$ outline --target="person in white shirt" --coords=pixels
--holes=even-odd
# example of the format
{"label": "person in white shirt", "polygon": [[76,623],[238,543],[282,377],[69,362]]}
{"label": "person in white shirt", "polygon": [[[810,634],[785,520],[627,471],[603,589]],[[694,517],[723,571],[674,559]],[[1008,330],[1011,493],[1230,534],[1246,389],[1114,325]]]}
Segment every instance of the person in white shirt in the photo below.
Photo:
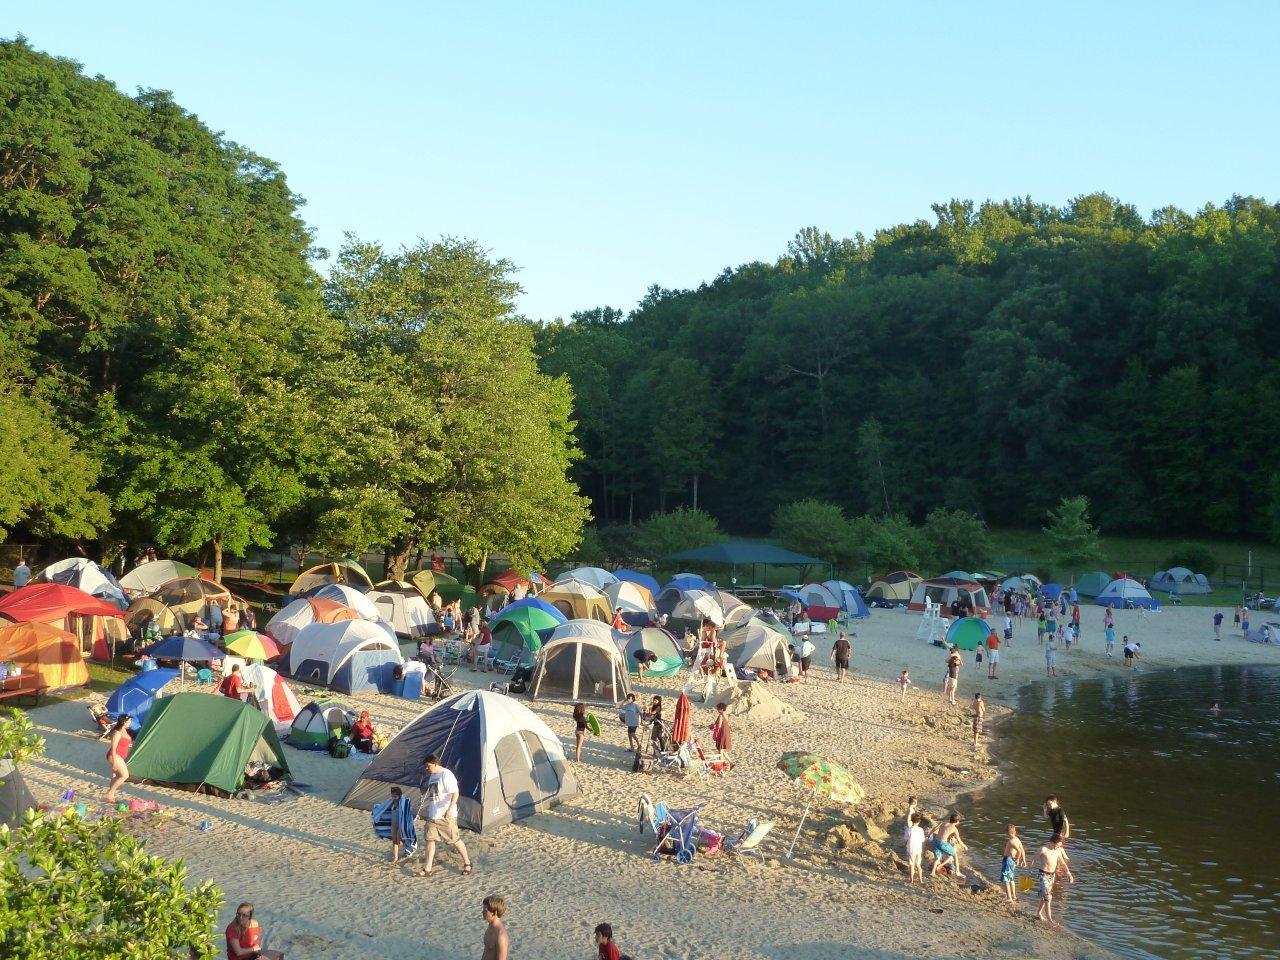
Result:
{"label": "person in white shirt", "polygon": [[472,866],[467,850],[460,837],[457,819],[457,807],[459,796],[459,784],[453,772],[442,766],[437,754],[429,754],[424,761],[427,774],[427,784],[424,792],[423,811],[427,825],[425,859],[425,865],[418,875],[426,877],[432,877],[437,842],[451,844],[463,860],[462,875],[472,873]]}
{"label": "person in white shirt", "polygon": [[800,673],[802,678],[806,680],[812,657],[816,649],[808,635],[806,635],[799,645],[800,663]]}
{"label": "person in white shirt", "polygon": [[13,575],[13,581],[15,589],[23,587],[29,583],[31,575],[31,570],[24,559],[20,559],[18,565],[14,568]]}
{"label": "person in white shirt", "polygon": [[917,878],[923,885],[922,860],[925,832],[921,824],[922,816],[917,810],[910,814],[909,824],[906,833],[906,849],[909,868],[909,884],[913,883]]}

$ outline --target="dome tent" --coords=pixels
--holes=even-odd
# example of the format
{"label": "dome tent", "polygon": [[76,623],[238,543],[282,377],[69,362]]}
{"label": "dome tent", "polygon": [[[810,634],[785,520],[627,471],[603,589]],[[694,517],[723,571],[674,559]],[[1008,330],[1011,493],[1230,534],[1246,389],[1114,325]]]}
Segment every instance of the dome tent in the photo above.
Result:
{"label": "dome tent", "polygon": [[381,627],[363,620],[351,620],[328,624],[311,624],[300,631],[284,656],[281,671],[302,682],[317,683],[345,693],[367,690],[391,691],[394,687],[394,669],[404,662],[397,642]]}
{"label": "dome tent", "polygon": [[595,619],[605,623],[612,622],[612,611],[603,593],[590,585],[574,580],[567,580],[557,583],[542,592],[537,598],[550,604],[570,619]]}
{"label": "dome tent", "polygon": [[49,565],[32,581],[38,583],[58,583],[77,588],[123,609],[128,606],[128,600],[120,584],[110,572],[93,561],[81,557],[65,559]]}
{"label": "dome tent", "polygon": [[641,626],[648,622],[653,608],[653,599],[643,587],[627,581],[618,581],[605,587],[604,594],[612,610],[621,608],[625,621],[634,626]]}
{"label": "dome tent", "polygon": [[108,716],[114,723],[122,713],[131,716],[130,730],[135,733],[142,726],[147,714],[163,687],[179,678],[179,670],[171,668],[157,668],[136,675],[126,680],[107,697],[105,708]]}
{"label": "dome tent", "polygon": [[850,584],[844,581],[831,580],[823,582],[823,586],[835,596],[839,602],[841,611],[848,618],[864,618],[869,616],[869,610],[860,592]]}
{"label": "dome tent", "polygon": [[791,664],[788,638],[760,620],[752,620],[743,626],[724,634],[727,658],[739,669],[768,670],[781,677],[787,677]]}
{"label": "dome tent", "polygon": [[421,798],[426,776],[423,760],[434,752],[459,781],[458,826],[479,833],[535,814],[579,793],[559,738],[524,705],[504,695],[485,691],[469,691],[452,696],[429,708],[398,733],[373,760],[345,796],[343,805],[367,810],[388,797],[391,786],[400,786],[412,802]]}
{"label": "dome tent", "polygon": [[36,807],[36,802],[29,790],[20,772],[9,758],[0,758],[0,825],[8,826],[16,829],[23,821],[26,813]]}
{"label": "dome tent", "polygon": [[1167,570],[1158,571],[1151,579],[1148,585],[1149,590],[1186,595],[1201,595],[1211,593],[1213,588],[1205,574],[1197,574],[1185,567],[1174,567]]}
{"label": "dome tent", "polygon": [[398,637],[413,638],[441,633],[440,628],[427,602],[415,591],[411,592],[374,590],[366,594],[363,598],[372,603],[382,621],[389,624]]}
{"label": "dome tent", "polygon": [[867,589],[866,597],[868,601],[890,604],[908,603],[916,586],[924,580],[918,573],[900,570],[891,572],[873,581]]}
{"label": "dome tent", "polygon": [[347,584],[362,592],[373,588],[373,582],[365,570],[353,560],[344,559],[315,565],[300,573],[288,590],[289,595],[296,598],[312,588],[326,584]]}
{"label": "dome tent", "polygon": [[1113,579],[1109,574],[1101,571],[1093,571],[1083,575],[1077,579],[1075,586],[1079,595],[1086,597],[1097,597]]}
{"label": "dome tent", "polygon": [[309,702],[295,717],[285,740],[289,745],[298,749],[311,750],[324,750],[333,736],[343,736],[355,720],[354,714],[342,704],[334,700],[325,699]]}
{"label": "dome tent", "polygon": [[582,567],[569,570],[561,574],[557,579],[557,584],[571,580],[575,580],[593,587],[597,590],[603,591],[609,586],[619,582],[619,578],[612,573],[598,567]]}
{"label": "dome tent", "polygon": [[40,684],[50,692],[89,685],[90,678],[80,650],[80,644],[75,635],[44,622],[35,621],[0,625],[0,662],[13,662],[26,674],[36,674],[40,679]]}
{"label": "dome tent", "polygon": [[665,630],[657,627],[648,627],[624,633],[615,634],[615,639],[624,658],[628,672],[633,676],[638,673],[634,654],[640,650],[647,650],[657,656],[657,662],[645,668],[646,676],[661,677],[670,676],[679,672],[685,665],[683,653],[674,637]]}
{"label": "dome tent", "polygon": [[255,690],[259,707],[272,723],[277,733],[282,735],[290,731],[292,723],[301,709],[301,704],[291,687],[275,670],[263,663],[252,663],[242,668],[241,675],[245,682],[250,684]]}
{"label": "dome tent", "polygon": [[156,560],[139,564],[119,581],[120,586],[129,593],[137,595],[150,595],[166,583],[173,580],[199,576],[199,570],[181,562],[170,560]]}
{"label": "dome tent", "polygon": [[621,581],[633,583],[644,588],[652,598],[661,592],[661,586],[653,576],[628,568],[620,568],[611,572]]}
{"label": "dome tent", "polygon": [[291,602],[272,617],[263,630],[281,645],[282,649],[292,643],[300,630],[312,623],[332,623],[358,619],[356,612],[342,604],[331,600],[312,598],[301,598]]}
{"label": "dome tent", "polygon": [[1111,581],[1095,600],[1098,605],[1124,609],[1143,607],[1150,609],[1158,609],[1159,605],[1138,581],[1126,578],[1119,578]]}
{"label": "dome tent", "polygon": [[539,653],[530,686],[530,699],[578,700],[617,705],[624,701],[630,691],[625,663],[614,638],[614,633],[608,625],[589,620],[572,620],[557,628]]}
{"label": "dome tent", "polygon": [[986,621],[976,617],[969,616],[956,619],[947,630],[946,639],[946,644],[957,646],[960,650],[971,651],[985,645],[988,636],[992,633],[992,629]]}

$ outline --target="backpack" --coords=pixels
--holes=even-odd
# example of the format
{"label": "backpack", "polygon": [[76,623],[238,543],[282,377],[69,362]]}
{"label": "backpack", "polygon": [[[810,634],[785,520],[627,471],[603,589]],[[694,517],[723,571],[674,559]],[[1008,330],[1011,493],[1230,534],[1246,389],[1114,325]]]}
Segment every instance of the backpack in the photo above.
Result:
{"label": "backpack", "polygon": [[351,746],[349,742],[337,737],[332,737],[328,744],[328,751],[331,756],[336,759],[345,759],[349,757],[351,752]]}

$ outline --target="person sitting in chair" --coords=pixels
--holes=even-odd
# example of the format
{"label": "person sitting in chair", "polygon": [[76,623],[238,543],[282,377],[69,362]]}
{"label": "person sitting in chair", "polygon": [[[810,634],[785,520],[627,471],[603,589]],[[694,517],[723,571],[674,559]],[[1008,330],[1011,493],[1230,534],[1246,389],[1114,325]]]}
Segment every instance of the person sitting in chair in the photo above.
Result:
{"label": "person sitting in chair", "polygon": [[351,729],[350,737],[352,745],[358,750],[365,753],[371,753],[373,749],[374,728],[367,710],[361,712]]}

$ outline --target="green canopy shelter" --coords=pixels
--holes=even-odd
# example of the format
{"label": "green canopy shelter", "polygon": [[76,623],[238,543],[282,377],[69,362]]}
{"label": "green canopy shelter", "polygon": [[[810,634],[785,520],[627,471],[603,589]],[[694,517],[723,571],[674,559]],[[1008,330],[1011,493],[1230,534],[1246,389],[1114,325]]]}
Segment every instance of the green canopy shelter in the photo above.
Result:
{"label": "green canopy shelter", "polygon": [[796,567],[821,566],[830,569],[831,564],[817,558],[796,553],[771,544],[752,541],[731,541],[709,546],[672,554],[662,558],[662,563],[725,566],[730,568],[732,577],[736,579],[738,568],[750,568],[752,581],[758,580],[755,568],[761,566],[791,566]]}
{"label": "green canopy shelter", "polygon": [[273,779],[289,778],[288,765],[270,719],[262,711],[243,701],[205,693],[181,693],[154,701],[127,760],[132,780],[229,797],[243,788],[245,768],[250,761],[263,761],[273,769]]}

